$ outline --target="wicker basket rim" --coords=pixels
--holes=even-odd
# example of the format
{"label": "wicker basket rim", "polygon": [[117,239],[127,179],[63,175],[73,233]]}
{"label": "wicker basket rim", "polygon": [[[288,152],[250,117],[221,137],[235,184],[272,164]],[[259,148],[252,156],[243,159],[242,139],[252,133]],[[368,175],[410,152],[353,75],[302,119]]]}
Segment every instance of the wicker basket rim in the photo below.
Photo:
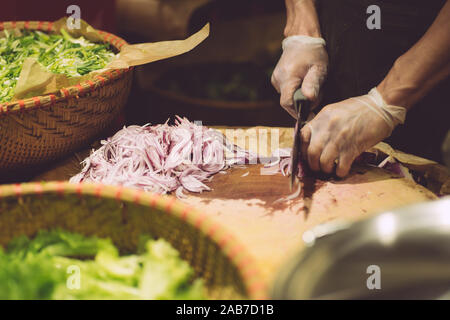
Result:
{"label": "wicker basket rim", "polygon": [[128,188],[120,186],[112,186],[95,183],[78,183],[76,184],[64,181],[54,181],[50,182],[35,182],[18,184],[0,185],[0,199],[10,197],[19,198],[24,195],[37,195],[42,196],[46,194],[74,195],[80,197],[87,195],[138,204],[150,208],[155,208],[184,221],[189,224],[217,245],[225,255],[235,266],[239,272],[244,282],[249,298],[258,300],[267,299],[266,285],[260,275],[259,268],[255,265],[254,260],[247,251],[245,247],[223,226],[214,221],[204,213],[199,211],[193,207],[187,205],[172,196],[164,196],[153,193],[145,192],[141,190]]}
{"label": "wicker basket rim", "polygon": [[[72,98],[77,98],[82,95],[100,88],[121,77],[127,72],[131,71],[133,67],[125,69],[115,69],[106,71],[98,75],[92,80],[85,81],[72,86],[62,88],[55,92],[40,96],[31,97],[31,98],[15,100],[3,103],[0,103],[0,116],[5,115],[19,113],[32,110],[38,108],[48,107],[62,101],[66,101]],[[6,29],[15,29],[38,30],[45,32],[50,32],[55,31],[53,22],[47,21],[0,21],[0,31]],[[123,46],[128,44],[125,40],[113,34],[100,30],[95,30],[102,36],[104,41],[110,44],[120,51]]]}

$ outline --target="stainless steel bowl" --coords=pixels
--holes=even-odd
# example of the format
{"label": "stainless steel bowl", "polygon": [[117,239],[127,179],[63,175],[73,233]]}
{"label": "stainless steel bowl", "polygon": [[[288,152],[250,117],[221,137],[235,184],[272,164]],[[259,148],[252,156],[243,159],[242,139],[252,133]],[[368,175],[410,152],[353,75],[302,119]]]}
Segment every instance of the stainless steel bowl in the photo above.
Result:
{"label": "stainless steel bowl", "polygon": [[303,239],[309,247],[301,252],[282,269],[275,283],[272,294],[273,299],[450,299],[450,197],[439,200],[411,206],[380,214],[366,220],[350,224],[335,222],[319,226],[305,233]]}

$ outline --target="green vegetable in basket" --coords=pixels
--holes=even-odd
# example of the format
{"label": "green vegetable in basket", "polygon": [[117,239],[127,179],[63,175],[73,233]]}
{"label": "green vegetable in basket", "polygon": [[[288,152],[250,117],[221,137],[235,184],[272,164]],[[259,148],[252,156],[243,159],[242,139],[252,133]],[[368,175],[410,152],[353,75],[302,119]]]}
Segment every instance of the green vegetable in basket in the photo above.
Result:
{"label": "green vegetable in basket", "polygon": [[[178,252],[165,240],[142,239],[141,254],[120,256],[118,250],[109,239],[101,239],[94,237],[87,237],[77,234],[59,230],[52,231],[40,231],[33,240],[23,237],[17,238],[10,242],[5,252],[0,251],[0,299],[204,299],[202,280],[193,280],[193,271],[189,264],[180,258]],[[68,283],[73,275],[70,270],[75,266],[79,276],[79,287],[69,287]]]}
{"label": "green vegetable in basket", "polygon": [[5,36],[0,39],[0,102],[10,101],[14,94],[14,90],[21,71],[23,63],[26,58],[34,58],[51,72],[59,74],[64,74],[71,77],[83,76],[95,70],[102,69],[111,61],[114,56],[112,49],[109,44],[105,43],[100,44],[89,41],[82,37],[76,39],[70,36],[66,31],[62,29],[60,34],[48,34],[38,31],[25,31],[17,35],[12,32],[4,29]]}

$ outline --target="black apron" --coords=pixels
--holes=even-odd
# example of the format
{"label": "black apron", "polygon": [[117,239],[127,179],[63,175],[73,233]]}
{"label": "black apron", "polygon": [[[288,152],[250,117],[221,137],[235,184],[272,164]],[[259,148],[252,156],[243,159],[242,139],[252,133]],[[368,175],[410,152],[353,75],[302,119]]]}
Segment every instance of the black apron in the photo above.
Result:
{"label": "black apron", "polygon": [[[433,22],[446,0],[318,0],[317,6],[323,37],[325,38],[330,61],[328,76],[322,90],[323,98],[321,105],[333,103],[355,96],[366,94],[372,88],[379,84],[387,74],[397,58],[403,54],[417,42]],[[441,162],[441,146],[446,133],[450,127],[449,115],[450,111],[450,79],[447,79],[434,89],[408,112],[404,126],[400,124],[386,141],[396,148],[403,151]],[[366,23],[367,19],[370,15],[365,12],[370,5],[378,5],[381,10],[381,30],[368,30]]]}

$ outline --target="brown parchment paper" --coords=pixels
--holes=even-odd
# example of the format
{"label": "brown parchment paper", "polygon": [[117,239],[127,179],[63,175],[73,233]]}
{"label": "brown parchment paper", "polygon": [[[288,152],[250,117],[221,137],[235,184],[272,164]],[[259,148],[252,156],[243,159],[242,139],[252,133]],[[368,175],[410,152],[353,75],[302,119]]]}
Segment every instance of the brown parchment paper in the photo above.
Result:
{"label": "brown parchment paper", "polygon": [[[62,88],[86,81],[91,79],[105,71],[113,69],[125,69],[129,67],[150,63],[183,54],[193,49],[209,36],[210,27],[208,22],[201,30],[184,40],[165,41],[152,43],[146,43],[123,46],[120,51],[104,69],[97,70],[81,77],[68,77],[62,74],[55,74],[49,71],[34,58],[29,58],[25,60],[18,80],[15,89],[13,100],[29,98],[34,96],[43,95],[54,92]],[[91,41],[96,42],[103,42],[102,38],[98,31],[83,20],[80,21],[80,29],[71,29],[67,28],[67,18],[62,18],[54,23],[55,30],[59,33],[62,28],[69,33],[72,37],[77,38],[82,36]]]}

